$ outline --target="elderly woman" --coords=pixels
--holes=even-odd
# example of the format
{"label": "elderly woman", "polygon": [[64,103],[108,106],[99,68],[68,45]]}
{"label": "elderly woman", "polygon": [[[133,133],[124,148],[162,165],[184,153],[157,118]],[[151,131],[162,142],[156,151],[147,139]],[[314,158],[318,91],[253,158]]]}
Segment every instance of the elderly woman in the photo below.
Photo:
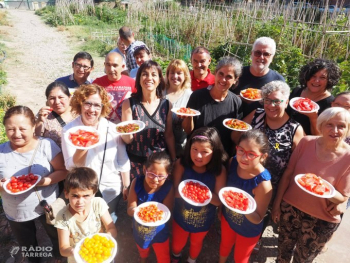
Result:
{"label": "elderly woman", "polygon": [[[165,88],[163,92],[164,97],[169,100],[172,104],[174,108],[186,107],[190,96],[192,94],[191,87],[191,78],[189,70],[185,62],[179,59],[175,59],[170,62],[167,68],[166,73],[165,84],[166,82]],[[184,131],[182,127],[182,120],[184,120],[174,113],[172,115],[174,137],[175,137],[176,156],[178,157],[182,156],[184,147],[186,143],[187,134]]]}
{"label": "elderly woman", "polygon": [[[25,247],[28,252],[31,247],[35,247],[39,244],[36,238],[36,229],[34,220],[39,219],[50,238],[53,245],[53,254],[56,258],[55,262],[61,262],[58,244],[57,234],[57,230],[51,225],[46,224],[46,220],[43,208],[39,204],[41,200],[45,199],[49,205],[55,201],[58,196],[58,182],[64,179],[68,173],[65,168],[61,149],[51,139],[34,136],[35,124],[35,118],[33,113],[28,107],[22,106],[15,106],[6,111],[3,122],[9,141],[0,145],[0,191],[6,216],[9,221],[12,231],[20,246]],[[39,175],[43,178],[37,183],[37,187],[18,195],[12,195],[6,192],[3,188],[3,182],[9,179],[13,176],[19,176],[30,172]],[[39,262],[41,257],[28,257],[29,262]]]}
{"label": "elderly woman", "polygon": [[167,150],[173,161],[176,159],[175,148],[175,142],[172,127],[172,119],[171,104],[168,100],[163,98],[162,94],[165,84],[160,66],[155,61],[149,60],[141,65],[138,71],[136,79],[136,86],[137,92],[132,94],[130,99],[124,101],[122,107],[122,121],[139,120],[145,122],[145,129],[133,135],[123,135],[122,138],[128,144],[127,149],[131,164],[131,177],[134,178],[141,176],[143,173],[143,165],[152,152],[159,152]]}
{"label": "elderly woman", "polygon": [[[338,204],[346,201],[350,194],[350,146],[344,142],[344,138],[349,135],[350,129],[350,113],[343,108],[335,107],[328,109],[321,113],[317,120],[317,126],[320,136],[306,136],[299,143],[292,155],[288,166],[281,179],[273,207],[272,216],[275,222],[280,221],[280,229],[278,251],[278,262],[290,262],[295,246],[294,257],[294,262],[312,262],[322,249],[326,243],[337,229],[340,222],[340,216],[332,214],[327,207],[330,203]],[[298,187],[294,180],[297,174],[313,173],[329,182],[335,189],[335,193],[334,197],[328,198],[320,198],[312,195],[304,191]]]}
{"label": "elderly woman", "polygon": [[317,135],[318,133],[316,126],[317,118],[325,109],[331,107],[331,102],[335,99],[331,94],[332,88],[337,84],[341,76],[340,68],[334,62],[323,59],[315,59],[315,60],[302,67],[299,76],[299,80],[301,87],[295,88],[290,95],[290,99],[297,97],[303,97],[312,100],[318,104],[320,108],[318,112],[308,113],[300,113],[291,109],[287,110],[292,112],[292,117],[301,124],[304,130],[307,135]]}
{"label": "elderly woman", "polygon": [[235,58],[229,57],[224,57],[217,64],[215,72],[215,84],[212,86],[198,90],[192,93],[188,102],[187,107],[200,111],[201,115],[193,117],[185,117],[182,125],[186,133],[189,134],[194,130],[204,126],[215,127],[218,131],[226,152],[230,155],[233,153],[233,144],[229,134],[232,132],[223,125],[223,120],[227,118],[239,118],[240,116],[242,101],[238,96],[229,91],[229,88],[233,85],[237,84],[238,79],[242,71],[242,65],[240,61]]}
{"label": "elderly woman", "polygon": [[104,88],[95,84],[81,85],[75,92],[71,102],[72,111],[79,116],[73,121],[66,125],[63,130],[63,133],[76,126],[86,126],[93,127],[101,133],[100,140],[96,147],[88,150],[77,149],[70,145],[64,140],[62,142],[62,149],[66,166],[68,170],[74,167],[88,167],[93,169],[97,174],[99,178],[99,190],[103,198],[108,204],[111,215],[114,222],[117,220],[116,210],[122,195],[126,200],[127,190],[130,184],[129,176],[130,164],[126,151],[125,145],[120,136],[116,134],[116,125],[110,122],[105,118],[111,109],[107,93]]}
{"label": "elderly woman", "polygon": [[64,83],[59,81],[55,81],[48,85],[45,92],[46,97],[47,101],[45,106],[40,109],[36,123],[36,127],[35,132],[37,136],[42,136],[47,138],[51,138],[61,148],[61,139],[62,129],[66,124],[74,119],[72,112],[71,114],[70,99],[71,96],[68,87]]}

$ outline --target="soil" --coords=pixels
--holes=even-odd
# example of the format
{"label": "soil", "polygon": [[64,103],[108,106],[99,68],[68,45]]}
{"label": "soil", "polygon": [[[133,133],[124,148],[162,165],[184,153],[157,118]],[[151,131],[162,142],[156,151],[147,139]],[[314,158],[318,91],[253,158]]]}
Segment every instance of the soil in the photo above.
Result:
{"label": "soil", "polygon": [[[49,27],[42,22],[40,18],[31,11],[23,10],[8,10],[9,18],[11,26],[1,26],[0,31],[3,35],[0,41],[7,46],[8,54],[4,65],[8,75],[8,84],[5,88],[17,97],[17,104],[27,105],[36,113],[45,103],[44,93],[47,85],[57,78],[72,73],[71,64],[73,57],[80,49],[82,42],[67,31],[60,31],[56,28]],[[126,213],[126,202],[121,202],[119,206],[119,217],[116,224],[118,231],[118,250],[116,262],[131,263],[139,262],[139,255],[132,236],[131,219]],[[275,262],[277,251],[277,239],[276,228],[269,226],[264,233],[262,240],[263,245],[258,255],[252,256],[250,262]],[[218,221],[204,240],[203,248],[197,262],[209,263],[218,261],[218,256],[220,237],[220,225]],[[20,256],[15,259],[11,257],[9,252],[12,246],[16,246],[16,242],[11,233],[3,214],[0,214],[0,229],[1,233],[0,262],[20,262]],[[103,58],[99,57],[92,53],[95,61],[95,70],[91,73],[92,78],[103,76]],[[41,247],[51,243],[39,223],[38,239]],[[188,245],[183,253],[184,257],[182,262],[186,261],[188,254]],[[152,251],[149,262],[156,262],[155,257]],[[317,258],[315,262],[320,263],[327,262]],[[48,258],[42,258],[41,262],[49,262]],[[233,262],[231,254],[228,262]]]}

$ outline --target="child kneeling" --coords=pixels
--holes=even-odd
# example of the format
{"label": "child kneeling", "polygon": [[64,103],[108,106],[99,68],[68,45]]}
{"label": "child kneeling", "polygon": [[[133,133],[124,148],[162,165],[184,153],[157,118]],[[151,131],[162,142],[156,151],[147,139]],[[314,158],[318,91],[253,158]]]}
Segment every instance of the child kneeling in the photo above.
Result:
{"label": "child kneeling", "polygon": [[69,200],[69,204],[58,213],[55,225],[58,231],[59,247],[61,255],[68,258],[68,262],[75,262],[73,252],[75,245],[82,239],[88,236],[96,234],[96,233],[105,232],[109,234],[115,239],[117,235],[117,230],[108,211],[108,204],[101,198],[94,196],[98,189],[98,178],[96,174],[92,169],[85,167],[79,167],[71,170],[68,174],[64,184],[64,189],[65,197]]}

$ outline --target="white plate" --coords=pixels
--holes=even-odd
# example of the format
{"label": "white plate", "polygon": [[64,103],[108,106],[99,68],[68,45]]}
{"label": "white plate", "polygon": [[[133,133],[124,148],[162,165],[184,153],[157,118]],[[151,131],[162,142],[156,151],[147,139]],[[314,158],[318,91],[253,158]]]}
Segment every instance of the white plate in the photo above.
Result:
{"label": "white plate", "polygon": [[180,108],[172,108],[171,111],[180,116],[198,116],[202,114],[198,111],[193,109],[190,109],[192,110],[196,113],[194,114],[189,114],[176,112],[179,110],[182,108],[184,108],[182,107]]}
{"label": "white plate", "polygon": [[[112,262],[116,255],[117,251],[117,243],[115,239],[110,235],[105,233],[98,233],[98,235],[105,237],[106,237],[110,240],[112,240],[115,246],[114,247],[111,252],[111,256],[106,260],[102,262],[104,263],[107,263]],[[74,259],[75,259],[77,263],[86,263],[86,261],[82,259],[79,253],[81,246],[86,238],[81,239],[76,245],[73,252],[74,254]],[[91,238],[96,234],[88,236],[88,238]]]}
{"label": "white plate", "polygon": [[319,195],[308,190],[301,185],[300,184],[298,181],[298,179],[304,176],[306,174],[297,174],[294,179],[296,184],[304,191],[314,196],[321,198],[330,198],[335,196],[335,188],[327,181],[323,179],[322,178],[323,183],[327,185],[330,190],[329,194]]}
{"label": "white plate", "polygon": [[[150,201],[151,202],[146,202],[140,205],[135,209],[134,213],[134,217],[136,221],[140,224],[144,226],[153,227],[159,226],[164,224],[170,219],[171,213],[169,209],[163,204],[158,202]],[[163,211],[163,218],[160,220],[156,222],[153,222],[147,223],[141,220],[138,216],[138,211],[139,213],[140,208],[145,207],[150,205],[152,204],[156,205],[158,209]]]}
{"label": "white plate", "polygon": [[[246,100],[251,101],[261,101],[262,99],[263,98],[255,99],[250,99],[243,96],[242,91],[243,91],[247,90],[245,89],[240,92],[240,96]],[[261,91],[260,92],[261,94]]]}
{"label": "white plate", "polygon": [[297,109],[293,106],[294,102],[300,99],[306,99],[302,97],[296,97],[292,99],[291,99],[289,103],[290,107],[294,110],[301,113],[307,113],[318,112],[319,108],[320,108],[318,104],[313,101],[311,102],[315,105],[315,109],[311,111],[302,111]]}
{"label": "white plate", "polygon": [[[67,143],[73,147],[77,149],[86,150],[94,148],[100,143],[101,139],[101,135],[99,131],[92,127],[88,126],[76,126],[69,129],[69,130],[64,133],[64,138]],[[83,130],[93,132],[97,132],[99,136],[99,141],[96,143],[90,146],[86,147],[82,147],[74,145],[69,138],[70,134],[75,132],[80,129],[81,130]]]}
{"label": "white plate", "polygon": [[223,121],[223,125],[227,128],[235,131],[242,131],[244,132],[252,129],[252,126],[249,124],[243,121],[236,119],[239,121],[246,123],[248,127],[248,129],[238,129],[232,128],[224,123],[228,122],[226,121],[232,120],[236,120],[233,118],[228,118]]}
{"label": "white plate", "polygon": [[[40,180],[41,180],[41,176],[36,174],[33,174],[39,177],[38,178],[35,184],[32,185],[32,186],[25,190],[20,192],[13,193],[9,190],[7,188],[7,184],[9,183],[11,179],[6,180],[3,185],[4,190],[9,194],[12,195],[19,195],[29,191],[30,190],[35,187]],[[21,175],[19,176],[14,176],[17,178],[21,176],[23,175]]]}
{"label": "white plate", "polygon": [[[116,127],[115,132],[120,135],[125,135],[137,133],[141,131],[145,128],[145,123],[141,121],[137,120],[132,120],[130,121],[125,121],[117,124]],[[127,133],[121,133],[117,131],[117,128],[121,126],[124,126],[131,123],[139,125],[139,130]]]}
{"label": "white plate", "polygon": [[107,95],[110,103],[111,102],[114,100],[114,96],[110,93],[107,93]]}
{"label": "white plate", "polygon": [[[222,203],[229,209],[237,213],[242,214],[249,214],[255,211],[257,206],[255,199],[249,194],[243,190],[240,189],[235,187],[223,187],[219,192],[219,197]],[[228,191],[231,190],[235,192],[242,193],[248,198],[249,204],[248,202],[248,207],[246,211],[244,211],[230,207],[226,202],[224,196],[223,198],[223,193],[226,191]]]}
{"label": "white plate", "polygon": [[[192,179],[188,179],[183,181],[179,184],[178,189],[180,196],[188,203],[194,206],[205,206],[209,204],[212,198],[212,194],[208,186],[201,182],[197,180]],[[201,184],[209,189],[209,199],[208,199],[203,203],[198,203],[191,200],[184,196],[184,193],[183,195],[182,190],[185,186],[187,182],[191,182],[190,181]]]}

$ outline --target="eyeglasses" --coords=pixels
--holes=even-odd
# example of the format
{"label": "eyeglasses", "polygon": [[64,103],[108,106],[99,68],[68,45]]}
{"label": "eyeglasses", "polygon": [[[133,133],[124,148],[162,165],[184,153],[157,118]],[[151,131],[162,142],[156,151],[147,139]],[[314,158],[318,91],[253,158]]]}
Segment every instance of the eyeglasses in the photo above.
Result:
{"label": "eyeglasses", "polygon": [[166,179],[168,176],[169,175],[157,175],[151,172],[147,171],[146,172],[146,176],[151,179],[153,179],[157,178],[159,180],[157,181],[162,181]]}
{"label": "eyeglasses", "polygon": [[104,105],[102,104],[97,103],[93,103],[85,101],[84,103],[83,101],[83,105],[85,109],[91,109],[89,108],[93,107],[97,110],[101,110]]}
{"label": "eyeglasses", "polygon": [[270,104],[277,106],[278,106],[285,100],[281,100],[277,99],[273,100],[266,98],[264,100],[263,98],[263,103],[266,105],[272,105]]}
{"label": "eyeglasses", "polygon": [[257,51],[253,51],[253,55],[256,57],[261,57],[263,55],[265,57],[269,57],[273,54],[267,52],[263,52],[258,50]]}
{"label": "eyeglasses", "polygon": [[74,62],[74,65],[75,67],[81,69],[79,68],[83,68],[84,71],[88,71],[88,70],[92,68],[88,66],[87,66]]}
{"label": "eyeglasses", "polygon": [[236,151],[237,155],[244,156],[242,155],[246,155],[246,156],[248,160],[252,160],[262,155],[262,154],[259,155],[254,152],[250,151],[245,151],[244,148],[240,147],[241,146],[236,146]]}

